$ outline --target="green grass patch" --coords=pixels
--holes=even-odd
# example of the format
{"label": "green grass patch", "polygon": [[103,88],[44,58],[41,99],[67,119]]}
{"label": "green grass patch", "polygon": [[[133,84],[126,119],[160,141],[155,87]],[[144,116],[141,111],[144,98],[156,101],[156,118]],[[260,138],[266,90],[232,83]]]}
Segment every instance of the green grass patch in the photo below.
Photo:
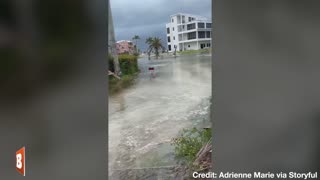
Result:
{"label": "green grass patch", "polygon": [[180,133],[178,137],[173,139],[172,144],[174,145],[175,157],[180,161],[188,165],[192,164],[196,158],[197,153],[198,153],[203,146],[209,141],[212,136],[212,132],[211,128],[207,129],[201,129],[193,128],[191,129],[183,129]]}
{"label": "green grass patch", "polygon": [[118,79],[112,76],[109,76],[109,94],[114,94],[121,91],[121,90],[130,86],[134,84],[135,82],[136,76],[137,78],[138,73],[134,73],[136,74],[126,75],[121,76],[121,79]]}
{"label": "green grass patch", "polygon": [[207,53],[211,52],[211,49],[209,48],[205,49],[193,50],[177,51],[179,52],[176,52],[182,55],[191,54],[203,53]]}

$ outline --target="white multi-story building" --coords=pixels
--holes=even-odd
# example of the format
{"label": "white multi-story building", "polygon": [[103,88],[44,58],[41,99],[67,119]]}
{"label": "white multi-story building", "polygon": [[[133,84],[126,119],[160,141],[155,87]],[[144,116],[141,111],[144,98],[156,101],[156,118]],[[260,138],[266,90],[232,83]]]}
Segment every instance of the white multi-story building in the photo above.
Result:
{"label": "white multi-story building", "polygon": [[166,23],[167,33],[167,48],[169,52],[174,52],[175,46],[177,51],[191,50],[196,50],[211,47],[211,39],[212,35],[211,31],[212,23],[210,19],[201,16],[182,13],[178,13],[170,16],[170,23]]}

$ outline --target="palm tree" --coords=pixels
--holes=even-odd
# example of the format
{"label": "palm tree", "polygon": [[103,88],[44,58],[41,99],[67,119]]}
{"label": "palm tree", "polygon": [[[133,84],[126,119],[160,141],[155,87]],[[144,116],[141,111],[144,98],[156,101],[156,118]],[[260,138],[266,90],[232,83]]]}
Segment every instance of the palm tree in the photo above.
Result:
{"label": "palm tree", "polygon": [[151,37],[149,37],[147,38],[145,43],[150,44],[152,42],[153,38]]}
{"label": "palm tree", "polygon": [[152,52],[150,51],[154,51],[156,56],[156,59],[158,59],[159,55],[159,51],[160,49],[164,50],[165,49],[161,42],[161,39],[157,37],[153,37],[155,38],[147,38],[146,42],[149,46],[147,52],[148,50],[148,55]]}
{"label": "palm tree", "polygon": [[[152,45],[153,38],[152,37],[148,37],[145,42],[147,44],[150,46],[151,43]],[[150,61],[150,56],[151,52],[149,49],[147,50],[148,58]]]}
{"label": "palm tree", "polygon": [[141,38],[137,35],[133,35],[135,36],[131,39],[134,40],[135,40],[135,48],[136,54],[138,52],[137,43],[137,41]]}

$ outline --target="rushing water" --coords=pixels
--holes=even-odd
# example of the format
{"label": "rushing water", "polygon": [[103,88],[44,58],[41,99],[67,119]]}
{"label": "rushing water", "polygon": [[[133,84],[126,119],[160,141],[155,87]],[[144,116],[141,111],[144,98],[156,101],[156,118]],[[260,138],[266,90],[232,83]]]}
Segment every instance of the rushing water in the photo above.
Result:
{"label": "rushing water", "polygon": [[[170,166],[175,164],[173,153],[173,149],[170,144],[170,140],[177,135],[181,129],[196,126],[208,120],[211,94],[211,56],[207,55],[189,55],[175,58],[154,60],[150,61],[146,58],[139,59],[139,67],[141,71],[136,84],[126,89],[115,95],[109,97],[109,173],[116,169],[144,168],[151,167]],[[148,68],[154,66],[156,77],[152,79]]]}

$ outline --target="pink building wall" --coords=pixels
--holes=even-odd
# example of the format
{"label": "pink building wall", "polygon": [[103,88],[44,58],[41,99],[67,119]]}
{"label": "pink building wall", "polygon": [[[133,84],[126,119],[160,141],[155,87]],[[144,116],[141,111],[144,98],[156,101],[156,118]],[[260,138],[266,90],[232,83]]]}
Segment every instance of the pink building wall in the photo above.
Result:
{"label": "pink building wall", "polygon": [[122,41],[118,41],[116,44],[116,49],[118,54],[126,54],[124,53],[130,54],[134,54],[134,46],[132,42],[131,41],[123,40]]}

